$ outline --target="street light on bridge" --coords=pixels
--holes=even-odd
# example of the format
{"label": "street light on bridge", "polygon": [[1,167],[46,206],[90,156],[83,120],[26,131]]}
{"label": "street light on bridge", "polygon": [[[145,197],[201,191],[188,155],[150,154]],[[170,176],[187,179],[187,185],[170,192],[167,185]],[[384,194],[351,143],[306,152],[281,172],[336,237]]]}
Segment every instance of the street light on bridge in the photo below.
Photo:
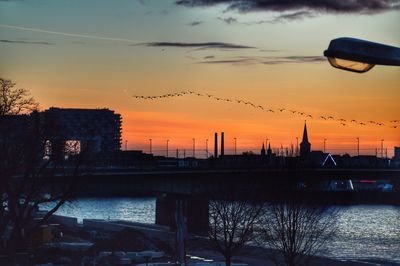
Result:
{"label": "street light on bridge", "polygon": [[152,140],[150,137],[149,142],[149,153],[152,154]]}
{"label": "street light on bridge", "polygon": [[363,73],[368,71],[376,65],[400,66],[400,48],[383,44],[347,37],[331,40],[328,49],[324,51],[324,56],[327,56],[329,62],[333,67],[345,70],[359,73]]}
{"label": "street light on bridge", "polygon": [[360,154],[360,138],[359,137],[355,138],[357,139],[357,155],[359,158]]}
{"label": "street light on bridge", "polygon": [[195,138],[192,139],[193,143],[193,158],[195,158]]}
{"label": "street light on bridge", "polygon": [[168,159],[168,155],[169,141],[171,140],[167,139],[166,144],[166,156]]}
{"label": "street light on bridge", "polygon": [[206,139],[206,158],[208,158],[208,139]]}

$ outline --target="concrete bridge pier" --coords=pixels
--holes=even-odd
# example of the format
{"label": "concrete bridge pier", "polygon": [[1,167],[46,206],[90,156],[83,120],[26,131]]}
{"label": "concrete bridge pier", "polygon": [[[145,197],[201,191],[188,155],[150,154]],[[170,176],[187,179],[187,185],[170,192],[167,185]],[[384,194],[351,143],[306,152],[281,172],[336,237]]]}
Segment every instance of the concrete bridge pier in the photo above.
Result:
{"label": "concrete bridge pier", "polygon": [[165,195],[157,197],[156,203],[156,224],[169,226],[171,229],[171,231],[176,231],[177,227],[177,212],[180,208],[181,201],[183,201],[186,209],[184,212],[187,224],[187,228],[188,232],[193,233],[206,233],[208,229],[209,215],[209,204],[208,200],[191,199],[179,197],[172,195]]}

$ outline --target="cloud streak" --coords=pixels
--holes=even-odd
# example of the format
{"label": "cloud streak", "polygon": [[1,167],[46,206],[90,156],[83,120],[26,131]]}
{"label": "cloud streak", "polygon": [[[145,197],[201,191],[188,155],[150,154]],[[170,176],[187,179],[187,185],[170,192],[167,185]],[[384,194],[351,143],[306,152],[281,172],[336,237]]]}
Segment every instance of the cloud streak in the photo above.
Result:
{"label": "cloud streak", "polygon": [[55,45],[55,43],[48,42],[42,41],[29,41],[17,40],[13,40],[1,39],[0,41],[1,43],[18,44],[25,44],[42,45]]}
{"label": "cloud streak", "polygon": [[163,47],[184,48],[188,48],[207,49],[254,49],[255,47],[243,45],[229,43],[219,42],[201,42],[197,43],[185,42],[149,42],[148,43],[144,43],[140,44],[143,45],[153,47]]}
{"label": "cloud streak", "polygon": [[197,63],[204,64],[219,64],[240,65],[253,65],[257,64],[272,65],[292,63],[313,63],[324,62],[326,61],[325,57],[321,56],[286,56],[282,57],[239,57],[230,59],[214,60],[204,60]]}
{"label": "cloud streak", "polygon": [[189,23],[186,25],[193,26],[198,26],[204,23],[203,21],[193,21]]}

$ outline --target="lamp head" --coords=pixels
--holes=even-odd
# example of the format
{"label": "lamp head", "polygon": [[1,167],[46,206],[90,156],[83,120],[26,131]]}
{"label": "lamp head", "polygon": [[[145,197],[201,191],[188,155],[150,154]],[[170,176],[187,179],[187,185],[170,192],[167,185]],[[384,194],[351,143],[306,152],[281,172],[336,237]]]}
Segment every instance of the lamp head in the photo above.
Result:
{"label": "lamp head", "polygon": [[323,52],[332,66],[341,69],[359,73],[367,72],[376,65],[383,65],[400,66],[400,48],[396,47],[368,41],[352,38],[345,37],[332,40],[329,45],[328,49]]}

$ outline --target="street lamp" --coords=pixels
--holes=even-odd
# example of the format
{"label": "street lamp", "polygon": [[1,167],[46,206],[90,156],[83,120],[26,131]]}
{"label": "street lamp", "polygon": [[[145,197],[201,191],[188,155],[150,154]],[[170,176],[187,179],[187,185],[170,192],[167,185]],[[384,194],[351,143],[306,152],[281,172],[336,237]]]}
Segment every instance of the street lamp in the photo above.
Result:
{"label": "street lamp", "polygon": [[152,153],[152,139],[149,139],[149,149],[151,155]]}
{"label": "street lamp", "polygon": [[331,40],[328,49],[324,51],[324,56],[327,56],[329,62],[333,67],[345,70],[359,73],[363,73],[368,71],[376,65],[400,66],[400,48],[383,44],[347,37]]}
{"label": "street lamp", "polygon": [[195,158],[195,138],[192,139],[193,143],[193,158]]}
{"label": "street lamp", "polygon": [[357,154],[359,158],[360,155],[360,141],[359,137],[355,138],[357,139]]}
{"label": "street lamp", "polygon": [[168,153],[169,143],[169,139],[167,139],[166,144],[166,156],[168,159]]}
{"label": "street lamp", "polygon": [[237,139],[235,136],[234,141],[234,154],[237,155]]}
{"label": "street lamp", "polygon": [[208,139],[206,139],[206,158],[208,158]]}

